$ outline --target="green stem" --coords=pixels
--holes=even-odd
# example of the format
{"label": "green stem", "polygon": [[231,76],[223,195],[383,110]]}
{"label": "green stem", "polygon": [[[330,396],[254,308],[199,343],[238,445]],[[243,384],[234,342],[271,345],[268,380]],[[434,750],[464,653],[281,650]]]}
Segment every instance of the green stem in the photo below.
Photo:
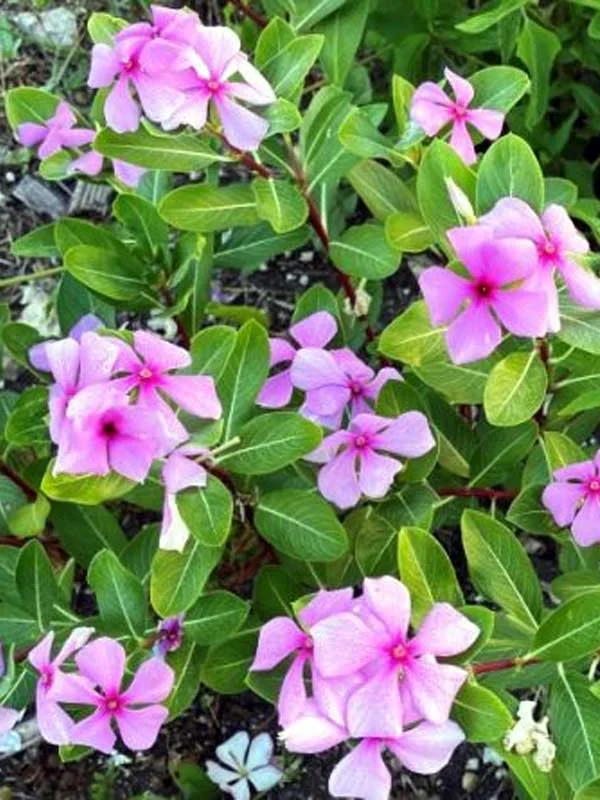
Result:
{"label": "green stem", "polygon": [[236,446],[241,443],[241,439],[239,436],[231,439],[225,442],[219,446],[211,450],[211,455],[214,457],[225,451],[230,448]]}
{"label": "green stem", "polygon": [[60,266],[24,275],[19,275],[4,279],[0,279],[0,289],[6,287],[43,279],[49,277],[60,274],[65,271],[65,266]]}

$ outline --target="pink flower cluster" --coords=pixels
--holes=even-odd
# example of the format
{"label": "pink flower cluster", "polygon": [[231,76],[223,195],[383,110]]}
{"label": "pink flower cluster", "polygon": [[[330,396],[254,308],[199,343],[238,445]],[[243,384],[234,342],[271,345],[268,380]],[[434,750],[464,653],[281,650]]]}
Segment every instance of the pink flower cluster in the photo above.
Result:
{"label": "pink flower cluster", "polygon": [[592,460],[575,463],[561,468],[554,472],[555,481],[546,487],[542,495],[543,504],[551,513],[557,525],[564,527],[570,526],[574,538],[577,544],[584,548],[600,542],[600,450]]}
{"label": "pink flower cluster", "polygon": [[223,127],[224,136],[232,146],[241,150],[255,150],[268,131],[268,122],[237,101],[257,106],[268,105],[276,99],[271,87],[242,51],[239,37],[229,28],[204,26],[196,13],[188,10],[179,11],[155,5],[151,7],[152,22],[129,25],[115,36],[114,45],[96,44],[92,51],[92,62],[88,83],[92,88],[111,87],[104,109],[107,124],[119,133],[136,131],[140,123],[141,111],[132,94],[136,94],[144,114],[167,131],[186,124],[200,131],[205,125],[210,105],[214,106]]}
{"label": "pink flower cluster", "polygon": [[503,198],[474,225],[450,229],[447,234],[459,260],[464,266],[467,275],[459,274],[452,269],[435,266],[424,270],[419,281],[433,324],[448,326],[445,336],[450,358],[458,364],[485,358],[497,348],[502,339],[502,328],[517,336],[540,337],[561,329],[555,274],[562,278],[572,299],[583,307],[600,309],[600,279],[577,260],[590,249],[587,241],[577,230],[563,207],[555,204],[548,206],[540,218],[524,201],[517,198]]}
{"label": "pink flower cluster", "polygon": [[[406,587],[393,577],[365,578],[362,596],[354,599],[352,589],[319,592],[298,614],[299,625],[287,617],[274,618],[262,627],[252,671],[269,671],[288,658],[292,659],[280,690],[277,706],[284,742],[291,752],[319,753],[348,740],[360,740],[356,747],[337,764],[330,778],[329,791],[335,797],[351,797],[366,800],[388,800],[392,782],[381,756],[388,747],[408,769],[425,774],[438,772],[465,737],[459,727],[448,718],[454,699],[469,674],[466,670],[442,660],[469,649],[479,635],[479,628],[445,602],[434,605],[415,634],[409,635],[410,597]],[[307,669],[310,675],[310,696],[306,687]]]}
{"label": "pink flower cluster", "polygon": [[485,137],[491,140],[497,139],[501,133],[504,121],[504,113],[491,109],[477,109],[469,108],[475,93],[471,83],[447,68],[444,73],[446,79],[450,84],[455,96],[454,101],[437,84],[430,81],[421,84],[414,92],[411,104],[411,119],[423,129],[428,136],[434,136],[449,124],[452,130],[450,144],[467,165],[475,163],[477,158],[474,146],[467,126],[471,125]]}
{"label": "pink flower cluster", "polygon": [[[23,123],[17,127],[17,137],[20,143],[27,147],[38,146],[37,153],[40,159],[46,159],[65,149],[78,149],[91,143],[95,137],[96,131],[92,129],[75,127],[77,119],[73,111],[66,102],[61,100],[54,115],[44,123]],[[99,175],[103,167],[103,156],[91,150],[75,158],[71,163],[67,171],[82,172],[91,176]],[[146,170],[119,160],[113,160],[113,166],[116,177],[127,186],[135,187]]]}
{"label": "pink flower cluster", "polygon": [[[403,464],[397,459],[381,453],[412,458],[423,455],[434,447],[435,443],[425,416],[419,412],[410,412],[393,419],[377,416],[372,410],[382,388],[388,381],[402,379],[394,368],[383,368],[377,374],[348,348],[325,350],[337,334],[337,322],[331,314],[321,310],[290,327],[292,343],[282,338],[271,338],[271,366],[277,370],[266,382],[258,398],[259,404],[271,408],[279,408],[289,403],[295,388],[305,393],[299,413],[335,432],[325,438],[320,447],[306,458],[310,461],[324,465],[319,473],[318,484],[322,495],[342,509],[356,505],[362,496],[379,499],[386,494]],[[345,424],[347,429],[339,430]]]}
{"label": "pink flower cluster", "polygon": [[[168,710],[162,703],[170,694],[174,681],[174,671],[160,658],[152,657],[141,664],[127,687],[123,688],[127,653],[118,642],[108,637],[101,637],[89,642],[94,628],[79,627],[72,631],[56,655],[52,657],[54,632],[48,633],[29,653],[28,660],[37,673],[36,696],[37,723],[42,737],[52,745],[85,745],[107,753],[112,751],[117,738],[112,725],[116,725],[124,744],[132,750],[145,750],[153,746],[162,725],[168,717]],[[17,711],[3,707],[0,711],[0,734],[10,729],[21,715]],[[64,710],[63,705],[91,707],[92,713],[76,721]],[[73,657],[76,669],[65,669],[67,662]]]}

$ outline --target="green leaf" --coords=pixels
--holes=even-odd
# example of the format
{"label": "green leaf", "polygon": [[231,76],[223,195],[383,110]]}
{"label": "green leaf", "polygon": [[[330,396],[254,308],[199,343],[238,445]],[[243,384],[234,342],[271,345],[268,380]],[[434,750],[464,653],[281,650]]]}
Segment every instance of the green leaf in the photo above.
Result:
{"label": "green leaf", "polygon": [[234,347],[225,365],[218,383],[218,393],[223,405],[223,440],[227,441],[238,432],[241,426],[250,415],[255,405],[255,401],[268,375],[270,352],[268,336],[264,328],[253,321],[247,321],[237,333]]}
{"label": "green leaf", "polygon": [[37,228],[13,241],[10,248],[11,255],[24,258],[54,258],[60,255],[55,239],[55,223],[51,223]]}
{"label": "green leaf", "polygon": [[480,70],[469,77],[470,82],[475,90],[475,94],[472,102],[473,107],[499,110],[506,113],[522,98],[529,88],[530,82],[526,73],[521,70],[508,66],[492,66]]}
{"label": "green leaf", "polygon": [[257,630],[244,630],[222,643],[210,648],[207,652],[202,671],[201,680],[210,688],[220,694],[237,694],[242,692],[246,689],[245,679],[255,654],[257,639]]}
{"label": "green leaf", "polygon": [[600,354],[600,315],[597,310],[584,308],[568,301],[563,301],[560,305],[561,329],[554,334],[562,341],[587,353]]}
{"label": "green leaf", "polygon": [[94,507],[64,503],[55,503],[52,505],[51,520],[54,528],[64,548],[82,567],[88,567],[95,555],[102,550],[107,549],[117,554],[121,553],[127,544],[127,539],[115,516],[102,506]]}
{"label": "green leaf", "polygon": [[8,418],[4,432],[5,439],[12,445],[19,446],[28,446],[39,443],[43,444],[49,442],[49,433],[46,419],[48,412],[48,390],[44,387],[32,387],[22,392]]}
{"label": "green leaf", "polygon": [[236,337],[236,331],[228,326],[214,325],[198,332],[193,338],[191,343],[190,352],[192,359],[190,370],[193,374],[203,374],[211,376],[216,380],[220,377],[227,361],[235,345]]}
{"label": "green leaf", "polygon": [[159,615],[164,618],[186,611],[191,607],[200,595],[214,567],[220,562],[222,547],[206,547],[194,538],[190,538],[183,553],[159,550],[153,559],[150,590],[152,606]]}
{"label": "green leaf", "polygon": [[548,384],[548,377],[546,369],[536,349],[529,352],[515,352],[506,357],[493,368],[486,384],[484,395],[484,407],[488,421],[494,425],[504,427],[515,426],[531,418],[544,402]]}
{"label": "green leaf", "polygon": [[454,606],[462,605],[464,600],[452,562],[444,549],[431,533],[415,527],[403,527],[400,531],[398,546],[398,560],[401,579],[410,591],[412,606],[411,620],[414,626],[418,626],[434,604],[438,602],[447,602]]}
{"label": "green leaf", "polygon": [[344,4],[346,0],[295,0],[295,13],[292,21],[295,29],[299,32],[310,29],[321,20],[331,14]]}
{"label": "green leaf", "polygon": [[526,65],[531,76],[531,96],[526,115],[527,128],[531,129],[542,120],[547,111],[550,91],[550,80],[553,64],[562,47],[560,38],[553,32],[541,26],[526,16],[518,38],[517,49],[517,56]]}
{"label": "green leaf", "polygon": [[248,475],[259,475],[274,472],[296,461],[313,450],[320,444],[322,436],[320,427],[293,412],[272,412],[255,418],[242,427],[239,433],[240,441],[239,445],[219,458],[217,462],[227,470]]}
{"label": "green leaf", "polygon": [[214,255],[214,266],[218,268],[231,268],[246,271],[258,267],[274,256],[287,251],[293,251],[307,243],[310,237],[310,230],[307,225],[282,235],[274,233],[272,227],[265,222],[258,225],[235,229]]}
{"label": "green leaf", "polygon": [[35,500],[31,503],[25,504],[13,510],[8,518],[8,526],[11,534],[20,538],[26,538],[38,535],[44,532],[48,516],[50,512],[50,504],[43,494],[38,494]]}
{"label": "green leaf", "polygon": [[578,188],[576,184],[571,181],[557,177],[546,177],[544,181],[545,189],[545,201],[546,205],[555,204],[561,205],[568,209],[577,204],[578,194]]}
{"label": "green leaf", "polygon": [[538,214],[542,211],[544,203],[544,181],[542,171],[533,151],[527,142],[514,134],[507,134],[493,143],[483,156],[478,173],[476,193],[476,205],[478,214],[488,213],[499,199],[506,197],[516,197],[526,201]]}
{"label": "green leaf", "polygon": [[60,101],[57,96],[36,88],[24,87],[9,90],[6,94],[5,102],[6,116],[14,131],[20,124],[25,122],[44,123],[53,116]]}
{"label": "green leaf", "polygon": [[278,98],[284,98],[297,104],[300,98],[305,78],[316,60],[323,44],[323,37],[319,35],[298,36],[292,27],[279,18],[274,18],[261,33],[256,47],[255,56],[256,65],[268,80]]}
{"label": "green leaf", "polygon": [[509,767],[513,777],[519,787],[526,791],[531,800],[547,800],[550,791],[549,778],[548,774],[540,771],[535,763],[531,754],[525,755],[521,755],[506,750],[500,742],[496,747],[496,751]]}
{"label": "green leaf", "polygon": [[508,15],[521,8],[527,4],[528,0],[502,0],[490,3],[489,7],[475,14],[470,14],[467,20],[456,25],[456,28],[465,33],[472,34],[478,34],[482,33],[491,27],[497,24]]}
{"label": "green leaf", "polygon": [[552,722],[553,740],[556,744],[558,761],[571,785],[574,790],[580,789],[600,776],[600,700],[591,693],[589,682],[581,675],[575,672],[568,672],[561,663],[558,667],[558,679],[552,686],[550,697],[550,710]]}
{"label": "green leaf", "polygon": [[344,521],[344,525],[350,536],[351,542],[354,537],[354,551],[356,562],[362,574],[370,577],[396,573],[396,555],[398,532],[397,528],[386,519],[375,512],[372,506],[366,506],[353,511]]}
{"label": "green leaf", "polygon": [[[37,540],[30,542],[20,551],[15,570],[16,587],[20,595],[22,608],[31,613],[36,621],[40,632],[44,632],[48,627],[52,618],[52,611],[54,603],[58,595],[58,588],[50,562],[42,546]],[[8,639],[9,644],[12,639]]]}
{"label": "green leaf", "polygon": [[85,245],[79,245],[69,249],[64,257],[64,264],[69,273],[86,286],[104,296],[113,300],[122,301],[133,301],[143,298],[152,300],[147,282],[143,278],[143,265],[126,250],[120,254],[98,248]]}
{"label": "green leaf", "polygon": [[343,272],[351,276],[371,280],[382,280],[397,271],[400,259],[398,253],[387,243],[384,230],[382,226],[370,224],[364,224],[348,228],[339,239],[331,242],[329,255],[334,264]]}
{"label": "green leaf", "polygon": [[[0,639],[4,642],[8,642],[16,647],[28,646],[35,642],[45,630],[45,626],[40,626],[39,619],[23,608],[16,607],[3,602],[0,606]],[[29,588],[29,595],[31,598],[31,578],[28,576]],[[2,701],[8,702],[5,696]]]}
{"label": "green leaf", "polygon": [[190,532],[202,545],[209,547],[216,547],[223,544],[230,533],[233,514],[233,500],[229,491],[216,477],[209,475],[206,487],[189,489],[178,493],[176,501],[179,512]]}
{"label": "green leaf", "polygon": [[448,358],[439,358],[434,361],[430,361],[413,368],[415,375],[426,384],[444,396],[452,403],[467,404],[483,404],[484,391],[490,372],[499,359],[496,354],[486,359],[462,365],[453,364]]}
{"label": "green leaf", "polygon": [[217,644],[227,639],[243,625],[249,611],[248,604],[232,593],[225,591],[216,591],[201,596],[185,614],[184,625],[185,637],[200,645],[207,646]]}
{"label": "green leaf", "polygon": [[427,149],[421,163],[417,177],[417,198],[422,217],[436,239],[448,252],[452,252],[446,234],[448,229],[462,224],[462,220],[455,209],[448,192],[446,181],[450,177],[473,203],[475,195],[475,175],[463,162],[459,155],[448,144],[436,139]]}
{"label": "green leaf", "polygon": [[569,572],[561,575],[552,581],[552,594],[562,601],[566,601],[578,597],[587,592],[600,590],[600,573],[590,570],[578,570],[573,572]]}
{"label": "green leaf", "polygon": [[153,204],[138,195],[127,193],[121,193],[112,207],[116,218],[136,236],[136,243],[148,257],[156,256],[158,252],[168,245],[169,228],[161,218]]}
{"label": "green leaf", "polygon": [[206,650],[194,642],[184,639],[181,647],[168,655],[168,662],[175,673],[175,681],[168,699],[169,718],[172,719],[178,716],[190,706],[198,693],[201,683],[201,674]]}
{"label": "green leaf", "polygon": [[135,133],[118,133],[108,128],[101,131],[97,136],[93,144],[94,149],[108,158],[121,160],[147,169],[187,173],[200,170],[216,162],[226,162],[232,160],[213,150],[207,141],[197,135],[153,135],[141,126]]}
{"label": "green leaf", "polygon": [[417,209],[416,196],[393,171],[374,160],[364,160],[355,165],[348,173],[347,178],[357,193],[376,219],[385,222],[388,217],[396,212],[415,213]]}
{"label": "green leaf", "polygon": [[297,186],[286,181],[271,179],[257,178],[251,183],[256,203],[256,210],[259,217],[269,222],[274,231],[281,234],[297,229],[305,223],[308,216],[308,206],[306,200]]}
{"label": "green leaf", "polygon": [[515,498],[508,510],[506,517],[509,522],[522,530],[536,534],[556,535],[558,530],[547,510],[542,504],[541,499],[543,487],[537,486],[528,486]]}
{"label": "green leaf", "polygon": [[537,628],[542,609],[542,597],[540,585],[530,560],[514,534],[505,526],[483,513],[467,510],[463,513],[461,521],[462,539],[469,566],[469,573],[478,590],[525,624],[533,629]]}
{"label": "green leaf", "polygon": [[514,471],[516,464],[528,454],[536,440],[538,431],[536,423],[529,421],[513,428],[492,429],[484,436],[473,454],[471,465],[471,479],[468,486],[489,486],[497,483],[505,478],[507,470]]}
{"label": "green leaf", "polygon": [[102,621],[112,635],[121,634],[137,638],[143,637],[146,626],[146,600],[144,590],[139,579],[122,565],[117,555],[110,550],[103,550],[94,557],[89,567],[87,579],[96,596]]}
{"label": "green leaf", "polygon": [[106,476],[86,475],[74,475],[63,473],[53,474],[54,461],[50,461],[42,480],[41,489],[48,497],[55,500],[93,506],[121,497],[129,492],[134,486],[133,482],[116,473],[110,473]]}
{"label": "green leaf", "polygon": [[252,611],[265,621],[276,616],[293,616],[292,603],[304,593],[303,587],[286,568],[278,565],[267,565],[262,567],[255,578],[252,590]]}
{"label": "green leaf", "polygon": [[[9,517],[13,512],[27,503],[27,500],[22,490],[7,477],[0,474],[0,535],[5,535],[10,533],[8,522]],[[2,578],[2,571],[0,568],[0,578]],[[0,596],[2,595],[0,590]]]}
{"label": "green leaf", "polygon": [[356,156],[345,151],[337,135],[338,131],[350,108],[350,95],[334,86],[325,86],[314,96],[304,116],[304,120],[300,132],[300,154],[307,180],[308,191],[312,192],[320,185],[342,176],[356,163]]}
{"label": "green leaf", "polygon": [[163,199],[159,210],[162,217],[170,224],[177,228],[203,233],[227,229],[233,227],[256,224],[260,219],[257,211],[255,195],[248,184],[234,184],[222,187],[217,187],[207,184],[184,186],[174,190]]}
{"label": "green leaf", "polygon": [[213,262],[213,236],[204,237],[200,234],[189,233],[182,236],[178,243],[179,254],[182,259],[182,268],[188,271],[178,291],[184,297],[187,291],[189,295],[183,316],[185,330],[192,334],[200,330],[205,318],[206,307],[210,300]]}
{"label": "green leaf", "polygon": [[600,591],[586,593],[567,601],[545,617],[537,632],[530,655],[541,660],[558,661],[568,661],[582,657],[598,649],[600,622]]}
{"label": "green leaf", "polygon": [[452,709],[452,717],[464,731],[469,742],[478,743],[487,743],[502,739],[513,724],[512,715],[507,707],[493,691],[492,691],[471,681],[464,684],[454,701]]}
{"label": "green leaf", "polygon": [[407,252],[421,252],[429,248],[434,242],[432,233],[418,212],[414,211],[410,212],[402,211],[391,214],[387,219],[385,225],[385,233],[386,239],[390,246],[396,250]]}
{"label": "green leaf", "polygon": [[345,0],[341,8],[328,16],[318,27],[318,32],[323,35],[324,41],[320,58],[326,76],[329,82],[340,87],[344,86],[349,72],[354,63],[354,58],[362,39],[369,10],[368,4],[362,0]]}
{"label": "green leaf", "polygon": [[295,559],[320,562],[334,561],[347,553],[348,543],[346,532],[328,503],[315,494],[299,489],[288,489],[266,494],[260,499],[255,515],[255,523],[260,534],[279,551]]}
{"label": "green leaf", "polygon": [[68,273],[63,273],[56,297],[56,310],[62,333],[66,335],[82,317],[88,314],[93,314],[99,318],[110,328],[116,328],[116,318],[114,309],[110,304],[93,293]]}
{"label": "green leaf", "polygon": [[426,305],[423,301],[412,302],[409,308],[389,324],[382,333],[379,340],[379,351],[386,357],[415,366],[420,366],[426,363],[436,361],[445,354],[445,347],[443,335],[443,329],[432,327]]}
{"label": "green leaf", "polygon": [[56,223],[55,236],[57,245],[63,257],[68,250],[75,246],[82,245],[108,250],[125,258],[129,252],[120,240],[109,231],[102,227],[83,220],[72,218],[63,218]]}
{"label": "green leaf", "polygon": [[[379,131],[377,121],[371,115],[367,107],[352,107],[340,126],[338,133],[339,141],[349,153],[362,158],[382,158],[393,164],[405,162],[408,158],[405,153],[395,148],[392,140]],[[378,107],[374,106],[375,111],[378,111]]]}
{"label": "green leaf", "polygon": [[8,322],[1,327],[0,331],[2,342],[13,358],[17,363],[29,370],[35,372],[32,368],[29,361],[29,351],[32,346],[42,341],[41,337],[35,328],[25,324],[16,322]]}
{"label": "green leaf", "polygon": [[263,113],[264,118],[269,122],[268,138],[278,133],[288,133],[297,130],[300,126],[302,122],[302,116],[296,105],[285,99],[279,98],[270,105],[266,107]]}
{"label": "green leaf", "polygon": [[112,45],[114,41],[114,37],[128,25],[124,20],[106,13],[94,12],[89,18],[87,24],[88,33],[90,37],[95,44],[101,43],[103,44]]}

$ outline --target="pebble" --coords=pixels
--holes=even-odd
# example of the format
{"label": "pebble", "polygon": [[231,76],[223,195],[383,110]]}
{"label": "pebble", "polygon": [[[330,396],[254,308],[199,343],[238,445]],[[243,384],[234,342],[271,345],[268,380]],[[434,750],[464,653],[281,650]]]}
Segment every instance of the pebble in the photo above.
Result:
{"label": "pebble", "polygon": [[304,287],[308,285],[310,279],[308,275],[304,274],[300,276],[298,281],[300,285]]}
{"label": "pebble", "polygon": [[305,251],[300,254],[299,258],[300,262],[305,263],[309,263],[313,261],[314,257],[314,253],[311,251]]}
{"label": "pebble", "polygon": [[493,764],[497,766],[500,766],[504,764],[503,759],[498,755],[496,751],[488,747],[485,747],[483,753],[483,764]]}
{"label": "pebble", "polygon": [[479,782],[479,778],[475,773],[471,772],[465,772],[462,778],[462,789],[468,793],[470,793],[474,791]]}
{"label": "pebble", "polygon": [[480,763],[479,759],[477,758],[469,758],[466,762],[466,769],[470,771],[476,771],[479,769]]}
{"label": "pebble", "polygon": [[77,20],[73,12],[63,7],[58,7],[41,13],[21,12],[15,16],[14,23],[22,33],[41,47],[66,50],[77,44]]}
{"label": "pebble", "polygon": [[[29,175],[25,175],[13,190],[12,194],[26,206],[37,213],[47,215],[56,220],[67,212],[67,203],[64,194],[60,193],[41,181]],[[8,172],[5,177],[8,181]]]}

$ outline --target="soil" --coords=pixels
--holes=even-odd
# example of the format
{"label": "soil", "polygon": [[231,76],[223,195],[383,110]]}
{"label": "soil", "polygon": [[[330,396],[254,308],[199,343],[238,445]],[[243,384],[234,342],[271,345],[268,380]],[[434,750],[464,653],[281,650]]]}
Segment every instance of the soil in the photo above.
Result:
{"label": "soil", "polygon": [[[173,797],[181,796],[169,773],[169,764],[180,759],[202,765],[206,759],[214,757],[215,747],[241,728],[253,733],[268,731],[275,739],[278,730],[272,707],[251,693],[219,698],[202,690],[195,703],[185,714],[163,730],[155,747],[147,753],[128,753],[130,761],[114,769],[112,789],[99,793],[97,776],[107,775],[110,760],[96,753],[74,763],[61,764],[56,748],[44,744],[30,746],[24,751],[0,761],[0,798],[19,800],[75,800],[93,798],[127,800],[137,795]],[[321,280],[337,291],[335,278],[323,258],[312,246],[269,262],[265,269],[246,276],[235,270],[222,271],[216,276],[221,302],[255,306],[267,312],[275,332],[287,328],[296,297],[310,285]],[[394,776],[393,800],[416,798],[440,799],[507,800],[514,795],[506,770],[480,749],[466,744],[455,753],[451,764],[436,777],[412,776],[390,761]],[[24,161],[0,111],[0,276],[5,277],[36,269],[37,263],[14,258],[9,252],[11,241],[52,219],[27,206],[13,194],[24,175],[36,176],[36,162]],[[328,776],[344,749],[305,759],[284,756],[289,781],[268,793],[269,800],[326,800]],[[49,76],[49,63],[34,46],[23,45],[17,60],[4,66],[1,76],[4,89],[19,85],[42,86]],[[405,307],[416,290],[412,271],[405,265],[386,282],[381,322],[389,321]],[[5,293],[1,300],[9,303],[15,320],[23,307],[20,287]],[[51,188],[58,193],[57,208],[68,203],[76,184],[72,180]],[[110,3],[99,0],[88,4],[69,2],[62,4],[80,11],[109,10]],[[219,2],[207,0],[197,5],[208,21],[217,21]],[[85,104],[86,89],[76,88],[67,99]],[[22,383],[22,374],[12,376],[15,385]]]}

